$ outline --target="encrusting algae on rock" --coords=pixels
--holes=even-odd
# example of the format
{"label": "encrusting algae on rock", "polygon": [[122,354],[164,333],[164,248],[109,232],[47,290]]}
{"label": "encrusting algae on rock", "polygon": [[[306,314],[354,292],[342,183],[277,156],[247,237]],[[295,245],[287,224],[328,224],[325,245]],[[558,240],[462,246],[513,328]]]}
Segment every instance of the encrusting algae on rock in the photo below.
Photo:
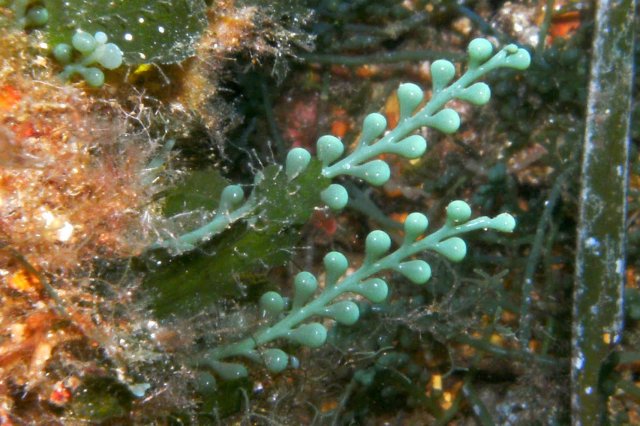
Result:
{"label": "encrusting algae on rock", "polygon": [[[67,85],[57,77],[47,58],[33,54],[38,48],[20,31],[11,31],[6,17],[0,15],[0,130],[0,301],[0,418],[10,419],[9,413],[19,411],[17,405],[51,403],[65,403],[59,397],[72,391],[66,388],[58,374],[47,374],[47,365],[54,357],[66,367],[63,372],[67,377],[81,376],[84,364],[76,358],[69,344],[74,341],[85,353],[103,349],[108,357],[115,351],[105,348],[113,331],[92,322],[92,308],[103,298],[90,290],[89,281],[97,259],[125,258],[140,252],[146,243],[141,221],[142,206],[148,204],[151,191],[144,178],[144,169],[148,163],[151,147],[147,141],[127,134],[127,124],[123,113],[108,102],[97,102],[78,86]],[[47,418],[38,408],[31,410],[29,420],[38,422]]]}
{"label": "encrusting algae on rock", "polygon": [[106,104],[98,104],[79,89],[62,83],[45,67],[38,68],[22,57],[26,43],[18,33],[2,38],[3,64],[0,70],[0,141],[3,150],[0,159],[0,230],[5,241],[35,265],[46,269],[73,268],[95,256],[132,254],[139,244],[128,230],[135,228],[140,206],[145,199],[140,176],[147,160],[142,148],[129,141],[119,140],[125,129],[125,122],[118,112]]}
{"label": "encrusting algae on rock", "polygon": [[[233,1],[219,0],[209,13],[210,25],[197,49],[198,55],[178,67],[162,69],[141,65],[128,75],[109,73],[106,87],[93,87],[81,78],[72,84],[61,79],[60,66],[50,55],[50,47],[36,30],[28,35],[14,25],[12,12],[0,6],[0,209],[0,407],[0,424],[22,423],[58,423],[60,413],[93,421],[101,419],[83,411],[83,392],[98,378],[106,383],[98,388],[122,387],[128,395],[122,406],[130,408],[132,395],[145,395],[142,411],[185,409],[191,404],[183,398],[185,383],[179,370],[156,372],[149,378],[139,372],[165,353],[151,331],[139,300],[137,278],[109,277],[123,282],[112,286],[101,273],[125,265],[127,259],[141,254],[157,235],[158,204],[153,200],[159,189],[150,163],[157,143],[137,118],[141,108],[150,115],[170,113],[178,130],[195,119],[211,134],[225,131],[235,119],[225,101],[219,96],[218,83],[235,53],[248,50],[252,58],[274,57],[281,50],[273,48],[266,39],[296,37],[298,33],[263,34],[256,27],[272,18],[253,7],[237,7]],[[128,98],[141,83],[152,107]],[[152,398],[144,394],[148,387],[169,389]],[[164,71],[172,77],[170,87],[163,75]],[[88,405],[105,398],[90,398]],[[123,87],[130,93],[122,98]]]}

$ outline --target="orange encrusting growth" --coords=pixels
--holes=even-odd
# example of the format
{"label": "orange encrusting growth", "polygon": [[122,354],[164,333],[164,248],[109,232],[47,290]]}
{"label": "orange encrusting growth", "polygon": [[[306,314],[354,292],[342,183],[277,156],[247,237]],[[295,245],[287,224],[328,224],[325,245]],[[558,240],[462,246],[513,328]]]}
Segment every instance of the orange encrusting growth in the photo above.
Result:
{"label": "orange encrusting growth", "polygon": [[57,79],[46,59],[38,59],[26,54],[31,49],[25,33],[1,27],[2,8],[0,8],[0,121],[0,301],[0,424],[49,424],[36,409],[32,418],[22,419],[11,413],[16,388],[26,400],[41,401],[62,404],[69,400],[64,390],[54,383],[61,378],[47,370],[52,359],[57,358],[74,365],[74,374],[82,375],[83,362],[74,358],[69,348],[71,344],[94,351],[96,344],[105,349],[105,324],[95,324],[90,310],[101,302],[101,296],[90,291],[83,278],[90,276],[95,260],[126,257],[139,252],[146,243],[140,220],[143,206],[149,202],[151,191],[142,175],[150,153],[149,143],[126,135],[127,125],[123,114],[109,102],[97,102],[79,87],[66,85]]}
{"label": "orange encrusting growth", "polygon": [[145,201],[140,175],[146,160],[145,150],[117,139],[125,127],[122,118],[108,107],[96,105],[85,93],[73,87],[63,86],[44,68],[35,79],[27,70],[19,55],[11,56],[16,49],[4,49],[4,64],[0,73],[0,234],[5,242],[27,258],[29,262],[45,270],[74,268],[98,254],[120,256],[135,252],[140,242],[133,237],[138,218],[138,207]]}
{"label": "orange encrusting growth", "polygon": [[33,293],[41,291],[42,287],[42,284],[38,278],[38,277],[30,273],[24,269],[18,269],[18,270],[10,274],[8,280],[8,286],[12,289],[22,293]]}
{"label": "orange encrusting growth", "polygon": [[0,111],[5,112],[9,111],[21,98],[20,93],[13,87],[9,85],[5,85],[0,88]]}
{"label": "orange encrusting growth", "polygon": [[579,11],[568,11],[568,12],[556,14],[552,17],[551,25],[549,29],[549,36],[551,41],[556,38],[567,38],[580,28],[581,24],[581,17]]}

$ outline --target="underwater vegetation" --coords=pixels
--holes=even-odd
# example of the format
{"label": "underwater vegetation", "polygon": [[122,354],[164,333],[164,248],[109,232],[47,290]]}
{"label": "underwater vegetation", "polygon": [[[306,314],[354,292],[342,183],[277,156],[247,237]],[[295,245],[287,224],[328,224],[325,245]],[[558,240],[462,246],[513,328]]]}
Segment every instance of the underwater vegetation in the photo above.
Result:
{"label": "underwater vegetation", "polygon": [[[320,347],[326,340],[327,330],[321,323],[298,324],[312,316],[326,316],[346,325],[354,324],[359,316],[359,307],[352,301],[345,300],[329,305],[345,293],[357,293],[375,303],[384,301],[388,292],[386,281],[371,276],[387,269],[396,270],[416,284],[425,284],[431,277],[431,267],[424,260],[406,260],[428,248],[453,261],[461,261],[466,254],[466,244],[457,235],[480,229],[491,229],[511,233],[516,221],[507,212],[494,218],[480,218],[470,221],[471,209],[465,201],[453,201],[447,208],[447,222],[443,228],[418,241],[428,226],[427,217],[420,213],[411,213],[404,221],[405,240],[399,249],[384,257],[391,247],[391,239],[385,231],[375,230],[366,237],[364,263],[358,270],[339,281],[350,266],[345,256],[337,251],[328,253],[324,258],[325,274],[325,290],[316,298],[312,298],[318,286],[318,279],[308,272],[300,272],[295,279],[295,291],[290,312],[273,325],[257,332],[242,342],[216,349],[205,355],[200,363],[210,367],[224,378],[245,377],[249,374],[242,365],[221,362],[225,357],[238,356],[264,362],[269,370],[278,374],[288,365],[288,356],[281,349],[271,348],[259,354],[254,348],[279,338],[310,347]],[[399,118],[398,126],[382,136],[387,126],[385,117],[377,112],[365,116],[362,132],[355,150],[341,160],[345,148],[339,139],[331,135],[319,137],[316,150],[323,167],[319,174],[325,178],[334,178],[343,174],[357,177],[374,186],[381,186],[390,179],[390,167],[382,160],[369,160],[383,154],[393,153],[414,160],[424,154],[427,145],[423,136],[410,134],[421,127],[432,127],[449,134],[457,130],[460,124],[459,116],[453,109],[441,109],[451,99],[461,99],[477,105],[485,104],[490,99],[490,89],[485,83],[472,83],[476,78],[501,66],[524,69],[530,64],[529,53],[511,44],[492,57],[493,46],[486,39],[475,39],[469,44],[470,70],[451,84],[455,71],[453,64],[445,60],[436,60],[431,67],[434,97],[414,114],[414,110],[423,102],[423,91],[417,86],[408,82],[398,87]],[[244,204],[241,187],[230,185],[223,190],[217,212],[212,222],[197,230],[167,243],[184,249],[186,245],[219,232],[239,217],[247,216],[261,201],[254,192]],[[287,155],[285,171],[288,180],[293,181],[308,168],[312,156],[303,148],[293,148]],[[342,210],[348,203],[348,192],[341,184],[331,184],[320,190],[320,199],[332,210]],[[286,304],[279,292],[269,291],[260,298],[260,306],[266,315],[276,317],[284,311]]]}
{"label": "underwater vegetation", "polygon": [[632,64],[640,51],[633,32],[633,2],[610,5],[553,0],[534,6],[524,2],[463,2],[420,0],[343,1],[339,0],[256,1],[252,0],[105,1],[0,0],[0,425],[35,424],[635,424],[640,422],[638,211],[638,135],[632,123],[640,109],[630,100],[639,93]]}
{"label": "underwater vegetation", "polygon": [[[61,63],[66,66],[60,76],[64,80],[70,79],[76,73],[81,75],[90,86],[99,87],[104,84],[104,74],[99,68],[87,66],[94,64],[99,64],[104,68],[110,70],[118,68],[122,63],[123,54],[119,47],[112,43],[107,43],[108,38],[106,34],[102,32],[97,32],[93,35],[82,31],[77,31],[72,38],[72,46],[64,43],[57,44],[53,50],[53,56]],[[71,63],[74,49],[78,51],[82,56],[75,63]]]}

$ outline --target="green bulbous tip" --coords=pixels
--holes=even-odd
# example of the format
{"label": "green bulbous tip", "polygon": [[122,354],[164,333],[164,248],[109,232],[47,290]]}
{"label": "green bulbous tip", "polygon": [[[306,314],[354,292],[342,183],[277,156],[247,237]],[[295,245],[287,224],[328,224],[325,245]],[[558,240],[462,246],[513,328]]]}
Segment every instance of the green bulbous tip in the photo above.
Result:
{"label": "green bulbous tip", "polygon": [[482,38],[476,38],[470,42],[468,48],[468,52],[470,59],[474,66],[484,62],[490,58],[493,52],[493,47],[491,43],[486,39]]}
{"label": "green bulbous tip", "polygon": [[400,120],[409,117],[414,110],[419,106],[423,99],[423,90],[418,85],[411,83],[405,83],[400,85],[397,91],[398,100],[400,108]]}
{"label": "green bulbous tip", "polygon": [[346,189],[342,185],[338,184],[332,184],[321,192],[321,198],[323,202],[333,210],[341,210],[347,205],[348,201],[348,194]]}
{"label": "green bulbous tip", "polygon": [[376,159],[360,166],[353,168],[350,173],[364,180],[374,186],[380,186],[385,184],[389,180],[391,173],[389,166],[384,160]]}
{"label": "green bulbous tip", "polygon": [[336,137],[332,135],[326,135],[319,138],[317,142],[317,155],[320,160],[324,165],[328,165],[336,160],[341,157],[344,151],[344,144]]}
{"label": "green bulbous tip", "polygon": [[391,245],[391,240],[389,236],[386,232],[379,230],[375,230],[370,232],[366,238],[365,245],[365,252],[367,260],[376,260],[388,251]]}
{"label": "green bulbous tip", "polygon": [[96,48],[98,44],[95,39],[92,35],[86,32],[82,31],[77,31],[72,38],[72,44],[75,49],[85,54],[91,53]]}
{"label": "green bulbous tip", "polygon": [[376,370],[372,368],[367,369],[362,369],[356,370],[353,375],[353,379],[365,387],[369,387],[373,385],[375,378],[376,374]]}
{"label": "green bulbous tip", "polygon": [[516,226],[516,221],[514,217],[510,214],[506,213],[503,213],[490,220],[490,226],[491,228],[501,232],[513,232]]}
{"label": "green bulbous tip", "polygon": [[99,31],[94,34],[94,38],[98,44],[105,44],[108,40],[108,36],[103,32]]}
{"label": "green bulbous tip", "polygon": [[213,392],[217,389],[217,385],[216,380],[214,376],[207,372],[198,372],[196,377],[195,384],[196,390],[200,393],[209,393]]}
{"label": "green bulbous tip", "polygon": [[270,372],[275,373],[279,373],[285,370],[288,364],[289,357],[285,352],[279,349],[275,348],[271,348],[263,351],[262,355],[265,366]]}
{"label": "green bulbous tip", "polygon": [[332,285],[336,283],[337,279],[345,273],[348,267],[348,261],[346,257],[341,253],[336,251],[332,251],[325,255],[323,260],[325,268],[327,275],[327,284]]}
{"label": "green bulbous tip", "polygon": [[89,67],[87,68],[83,68],[78,70],[78,71],[89,85],[93,87],[100,87],[104,84],[105,78],[104,73],[100,69],[93,67]]}
{"label": "green bulbous tip", "polygon": [[317,280],[315,276],[309,272],[304,271],[297,274],[294,280],[295,292],[294,300],[293,305],[293,309],[303,305],[312,295],[316,290],[318,285]]}
{"label": "green bulbous tip", "polygon": [[445,87],[455,76],[455,68],[454,64],[447,60],[441,59],[433,62],[430,67],[431,71],[432,81],[434,91],[439,91]]}
{"label": "green bulbous tip", "polygon": [[73,50],[71,46],[65,43],[60,43],[54,47],[52,52],[54,57],[58,61],[62,64],[67,64],[71,62],[72,58],[72,54]]}
{"label": "green bulbous tip", "polygon": [[248,370],[244,365],[235,363],[231,363],[216,361],[210,361],[206,363],[210,367],[224,380],[235,380],[249,376],[248,375]]}
{"label": "green bulbous tip", "polygon": [[407,278],[415,284],[423,284],[427,282],[431,277],[431,270],[430,265],[426,262],[422,260],[413,260],[401,263],[396,269],[396,270],[401,273]]}
{"label": "green bulbous tip", "polygon": [[471,103],[475,105],[483,105],[487,103],[490,99],[491,95],[491,91],[489,86],[485,83],[479,82],[463,90],[457,97],[461,99]]}
{"label": "green bulbous tip", "polygon": [[260,305],[261,309],[271,315],[276,315],[280,313],[284,310],[285,304],[284,300],[280,294],[273,291],[265,292],[260,299]]}
{"label": "green bulbous tip", "polygon": [[238,206],[242,202],[244,198],[244,192],[242,188],[238,185],[227,185],[223,190],[220,197],[219,210],[227,212]]}
{"label": "green bulbous tip", "polygon": [[523,70],[528,68],[531,62],[531,57],[528,51],[522,48],[518,48],[514,53],[510,55],[505,59],[505,63],[508,67],[520,70]]}
{"label": "green bulbous tip", "polygon": [[450,203],[447,207],[446,211],[447,219],[455,224],[459,224],[468,221],[472,213],[469,204],[464,201],[460,200],[455,200]]}
{"label": "green bulbous tip", "polygon": [[366,298],[373,303],[380,303],[384,301],[387,297],[388,293],[388,287],[387,283],[383,280],[379,278],[375,278],[359,283],[353,288],[352,291]]}
{"label": "green bulbous tip", "polygon": [[96,48],[96,53],[98,57],[97,62],[107,69],[112,70],[118,68],[122,64],[123,60],[123,53],[118,46],[112,43],[106,43],[108,44],[101,45]]}
{"label": "green bulbous tip", "polygon": [[457,112],[449,108],[447,108],[440,111],[433,116],[428,118],[425,124],[430,127],[435,128],[446,134],[449,134],[457,131],[460,125],[460,118]]}
{"label": "green bulbous tip", "polygon": [[501,182],[506,178],[507,174],[507,168],[505,163],[500,162],[502,163],[498,163],[489,170],[487,175],[489,182],[493,183],[497,183]]}
{"label": "green bulbous tip", "polygon": [[392,145],[390,151],[405,158],[410,159],[415,159],[421,157],[425,152],[427,147],[427,143],[425,139],[420,135],[412,135]]}
{"label": "green bulbous tip", "polygon": [[325,342],[327,337],[327,331],[325,327],[318,323],[311,323],[302,325],[295,329],[288,332],[286,337],[289,340],[298,344],[313,348],[321,347]]}
{"label": "green bulbous tip", "polygon": [[46,8],[40,6],[36,6],[29,9],[26,16],[26,22],[27,26],[43,26],[48,22],[49,18],[49,13]]}
{"label": "green bulbous tip", "polygon": [[421,213],[415,212],[408,215],[404,223],[404,227],[405,237],[408,241],[413,242],[426,231],[429,223],[427,217]]}
{"label": "green bulbous tip", "polygon": [[339,323],[345,325],[353,325],[359,318],[360,313],[358,306],[354,302],[350,301],[342,301],[334,304],[323,309],[323,315],[330,317],[337,321]]}
{"label": "green bulbous tip", "polygon": [[378,137],[385,131],[387,124],[386,118],[382,114],[378,113],[371,113],[365,117],[363,124],[363,128],[360,140],[360,144],[368,145],[376,138]]}
{"label": "green bulbous tip", "polygon": [[433,249],[450,260],[454,262],[460,261],[465,257],[467,248],[466,249],[466,244],[461,238],[457,237],[453,237],[448,239],[437,244]]}
{"label": "green bulbous tip", "polygon": [[300,367],[300,362],[298,358],[294,356],[290,356],[289,363],[292,369],[299,369]]}
{"label": "green bulbous tip", "polygon": [[517,53],[518,49],[519,49],[517,45],[513,44],[509,44],[504,47],[504,50],[509,54],[513,54]]}
{"label": "green bulbous tip", "polygon": [[292,148],[287,155],[285,169],[287,176],[290,180],[293,179],[305,170],[308,166],[311,160],[311,155],[306,149],[297,147],[299,148]]}

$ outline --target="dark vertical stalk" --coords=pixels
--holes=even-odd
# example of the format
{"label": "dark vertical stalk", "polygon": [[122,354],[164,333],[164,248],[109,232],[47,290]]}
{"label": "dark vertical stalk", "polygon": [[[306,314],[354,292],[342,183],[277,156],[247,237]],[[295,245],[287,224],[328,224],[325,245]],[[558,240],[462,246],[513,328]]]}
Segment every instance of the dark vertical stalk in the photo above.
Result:
{"label": "dark vertical stalk", "polygon": [[265,80],[261,78],[260,87],[262,97],[264,112],[275,147],[275,156],[278,163],[283,164],[286,157],[287,148],[277,123],[273,109],[273,106],[270,97],[270,91]]}
{"label": "dark vertical stalk", "polygon": [[523,281],[521,286],[522,292],[522,298],[520,308],[520,316],[518,337],[520,341],[521,348],[525,350],[529,350],[529,344],[531,337],[531,324],[533,320],[531,309],[534,287],[534,276],[543,253],[543,247],[546,234],[552,220],[555,207],[560,198],[562,189],[570,176],[571,176],[576,168],[573,162],[564,170],[558,174],[552,187],[536,229],[535,235],[527,261],[525,268]]}
{"label": "dark vertical stalk", "polygon": [[556,0],[546,0],[545,13],[543,21],[541,25],[539,33],[539,37],[536,49],[537,54],[542,54],[544,50],[547,36],[551,23],[555,1]]}
{"label": "dark vertical stalk", "polygon": [[635,0],[599,0],[597,5],[582,165],[582,184],[580,202],[580,216],[577,239],[576,276],[574,295],[572,357],[572,421],[574,425],[606,424],[606,396],[599,387],[601,366],[613,348],[619,341],[622,328],[622,295],[624,286],[626,197],[627,192],[630,103],[631,95],[635,5]]}

